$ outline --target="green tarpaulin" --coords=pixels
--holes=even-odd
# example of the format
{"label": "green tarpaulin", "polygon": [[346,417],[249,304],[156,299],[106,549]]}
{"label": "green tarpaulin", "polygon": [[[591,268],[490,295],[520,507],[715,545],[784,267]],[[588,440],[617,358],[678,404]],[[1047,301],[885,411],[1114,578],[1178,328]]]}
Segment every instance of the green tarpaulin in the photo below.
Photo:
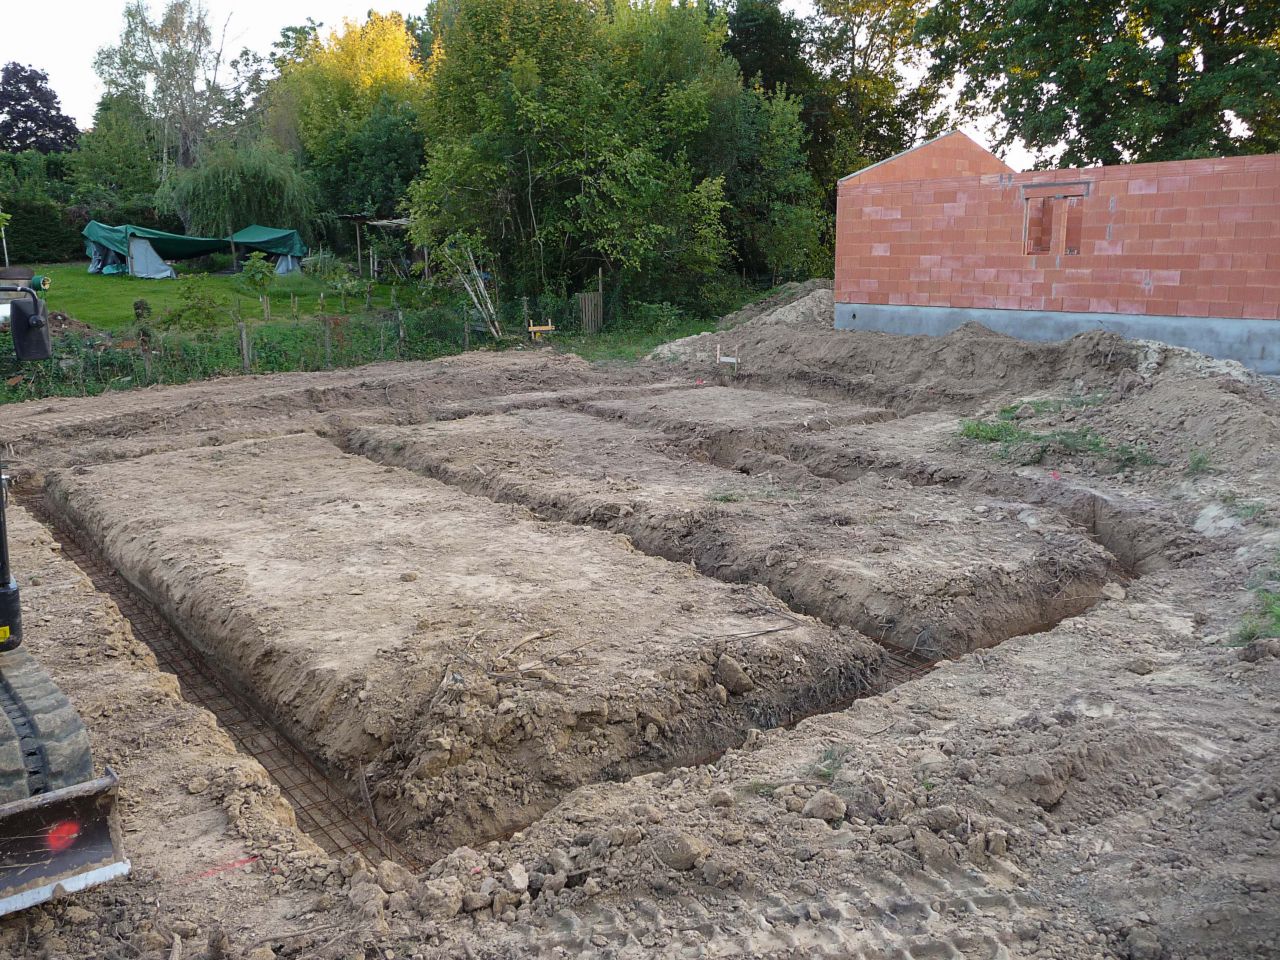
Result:
{"label": "green tarpaulin", "polygon": [[163,259],[188,259],[212,253],[229,251],[229,245],[226,239],[179,235],[128,224],[113,227],[92,220],[82,231],[88,243],[95,243],[124,257],[128,256],[130,238],[136,237],[147,240],[156,253]]}
{"label": "green tarpaulin", "polygon": [[271,228],[253,224],[237,232],[230,238],[238,248],[286,256],[301,257],[306,256],[307,248],[296,230]]}

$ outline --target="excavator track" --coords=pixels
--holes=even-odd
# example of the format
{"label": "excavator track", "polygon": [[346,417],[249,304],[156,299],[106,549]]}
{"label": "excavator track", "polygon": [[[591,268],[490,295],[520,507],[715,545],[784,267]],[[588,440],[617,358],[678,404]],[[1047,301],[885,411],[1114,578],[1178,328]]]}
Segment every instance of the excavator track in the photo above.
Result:
{"label": "excavator track", "polygon": [[65,696],[35,659],[22,648],[0,654],[0,804],[43,794],[92,779],[93,767],[89,738],[80,718]]}

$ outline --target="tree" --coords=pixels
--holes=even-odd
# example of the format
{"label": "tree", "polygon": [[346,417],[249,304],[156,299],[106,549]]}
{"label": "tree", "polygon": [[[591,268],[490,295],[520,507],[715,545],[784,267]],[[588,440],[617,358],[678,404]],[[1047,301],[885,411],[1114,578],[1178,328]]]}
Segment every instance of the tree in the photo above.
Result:
{"label": "tree", "polygon": [[117,222],[121,221],[151,225],[155,218],[155,193],[157,188],[158,150],[153,128],[141,105],[122,95],[102,97],[95,114],[93,125],[81,138],[79,149],[69,156],[73,202],[83,207],[90,218]]}
{"label": "tree", "polygon": [[212,236],[226,236],[252,223],[294,226],[308,232],[315,218],[314,192],[294,159],[269,143],[260,142],[243,146],[223,143],[206,150],[194,167],[176,173],[169,189],[161,196],[180,215],[188,232]]}
{"label": "tree", "polygon": [[[210,129],[238,122],[246,102],[219,76],[224,61],[221,37],[215,42],[206,11],[199,0],[169,0],[158,20],[151,19],[145,0],[130,0],[124,11],[124,24],[119,44],[99,50],[94,65],[109,95],[123,96],[142,106],[156,128],[160,163],[159,180],[163,182],[172,166],[187,167],[193,164]],[[237,79],[252,84],[259,75],[247,57]]]}
{"label": "tree", "polygon": [[321,42],[316,23],[286,29],[276,47],[280,76],[269,86],[267,130],[284,148],[297,150],[314,176],[326,206],[339,212],[392,215],[420,166],[423,152],[418,114],[424,91],[422,68],[416,57],[417,45],[399,14],[384,15],[372,13],[364,23],[348,21]]}
{"label": "tree", "polygon": [[805,49],[808,39],[808,28],[802,19],[781,8],[778,0],[739,0],[727,16],[728,37],[724,48],[738,61],[744,79],[749,83],[758,78],[765,91],[771,91],[783,85],[795,96],[804,96],[812,87],[816,79],[813,68]]}
{"label": "tree", "polygon": [[0,72],[0,149],[11,153],[30,149],[45,153],[70,150],[76,145],[78,131],[73,121],[62,113],[58,97],[49,87],[47,73],[10,61]]}
{"label": "tree", "polygon": [[817,0],[813,23],[815,60],[822,77],[821,103],[814,110],[820,116],[814,127],[821,139],[815,146],[815,176],[832,190],[839,177],[913,146],[922,138],[938,133],[946,118],[939,112],[942,87],[937,76],[916,80],[922,69],[924,52],[915,35],[917,23],[926,6],[926,0]]}
{"label": "tree", "polygon": [[822,207],[822,194],[807,167],[802,141],[801,101],[789,95],[784,85],[768,95],[759,87],[749,92],[757,127],[752,142],[757,146],[748,183],[736,207],[740,217],[737,231],[744,264],[756,272],[767,269],[774,284],[784,277],[800,279],[829,270],[829,249],[822,243],[829,219]]}
{"label": "tree", "polygon": [[461,230],[480,239],[511,296],[565,293],[579,287],[601,267],[627,286],[631,296],[694,300],[700,288],[725,269],[731,249],[725,230],[725,170],[740,154],[740,143],[722,144],[722,130],[732,128],[742,88],[736,63],[723,52],[725,22],[701,5],[658,2],[618,5],[609,12],[574,0],[460,0],[450,8],[453,20],[435,33],[424,116],[428,147],[423,172],[410,193],[416,241],[436,247]]}
{"label": "tree", "polygon": [[960,97],[970,115],[995,113],[1001,121],[1000,146],[1020,139],[1046,163],[1056,165],[1110,164],[1280,150],[1280,5],[1270,2],[1234,4],[1200,0],[941,0],[920,25],[920,36],[936,48],[931,75],[937,81],[960,76]]}

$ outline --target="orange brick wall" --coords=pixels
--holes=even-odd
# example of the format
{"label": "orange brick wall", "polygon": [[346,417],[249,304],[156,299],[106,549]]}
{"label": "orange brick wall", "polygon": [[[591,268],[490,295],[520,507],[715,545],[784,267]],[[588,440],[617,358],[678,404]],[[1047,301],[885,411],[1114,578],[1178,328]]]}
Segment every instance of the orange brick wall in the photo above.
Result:
{"label": "orange brick wall", "polygon": [[950,177],[1014,172],[1012,168],[960,131],[953,131],[908,151],[859,171],[854,175],[859,185],[910,180],[929,180]]}
{"label": "orange brick wall", "polygon": [[[909,153],[840,182],[837,203],[835,300],[850,303],[1262,319],[1280,319],[1280,155],[1211,159],[1111,167],[922,178]],[[1049,224],[1027,215],[1027,203],[1052,205]],[[1028,255],[1028,232],[1051,252]]]}

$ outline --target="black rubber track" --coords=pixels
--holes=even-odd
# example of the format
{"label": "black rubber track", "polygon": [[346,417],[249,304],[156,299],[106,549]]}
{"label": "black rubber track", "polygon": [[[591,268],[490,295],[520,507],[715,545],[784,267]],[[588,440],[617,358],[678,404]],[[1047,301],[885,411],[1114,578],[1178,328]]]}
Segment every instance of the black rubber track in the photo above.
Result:
{"label": "black rubber track", "polygon": [[80,718],[65,696],[35,659],[23,648],[0,654],[0,803],[10,802],[69,786],[93,778],[93,767],[89,738]]}

